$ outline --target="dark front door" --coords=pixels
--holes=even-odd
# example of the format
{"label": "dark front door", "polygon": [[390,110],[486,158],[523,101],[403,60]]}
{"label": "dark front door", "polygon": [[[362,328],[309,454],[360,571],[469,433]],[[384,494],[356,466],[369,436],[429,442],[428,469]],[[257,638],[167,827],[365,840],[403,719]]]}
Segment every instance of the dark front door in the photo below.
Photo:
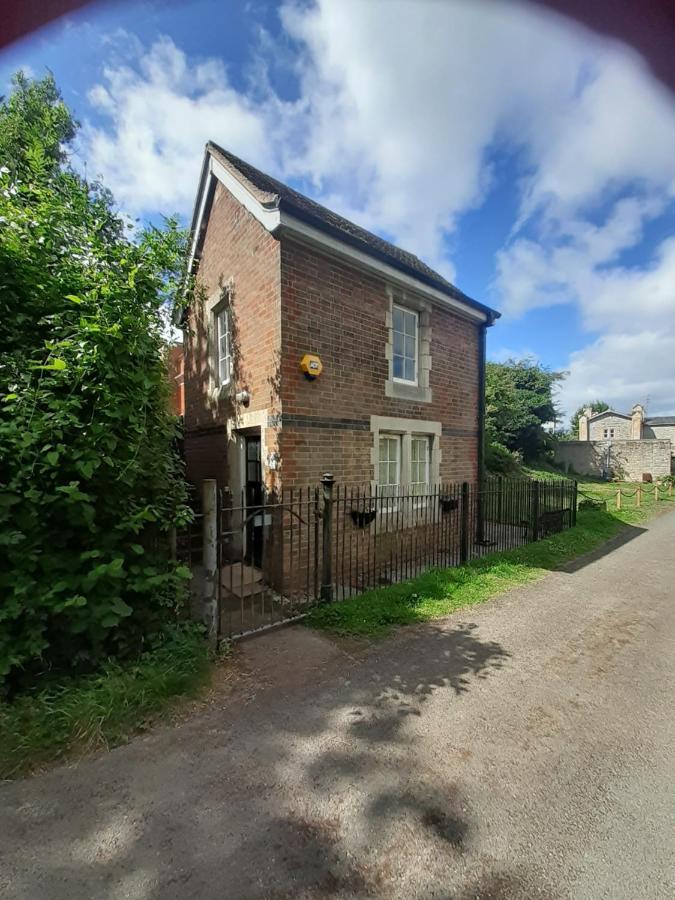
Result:
{"label": "dark front door", "polygon": [[245,558],[247,563],[257,566],[262,565],[263,530],[262,491],[261,442],[259,436],[245,436],[246,472],[245,492],[247,512],[246,554]]}

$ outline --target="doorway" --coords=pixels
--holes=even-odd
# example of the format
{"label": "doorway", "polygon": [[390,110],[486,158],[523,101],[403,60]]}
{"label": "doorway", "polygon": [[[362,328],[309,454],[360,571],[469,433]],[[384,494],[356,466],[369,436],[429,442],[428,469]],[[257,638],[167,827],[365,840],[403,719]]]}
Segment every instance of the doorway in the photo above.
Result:
{"label": "doorway", "polygon": [[262,475],[261,452],[261,439],[259,435],[245,435],[245,495],[247,524],[246,525],[246,543],[245,562],[258,568],[262,564],[263,544]]}

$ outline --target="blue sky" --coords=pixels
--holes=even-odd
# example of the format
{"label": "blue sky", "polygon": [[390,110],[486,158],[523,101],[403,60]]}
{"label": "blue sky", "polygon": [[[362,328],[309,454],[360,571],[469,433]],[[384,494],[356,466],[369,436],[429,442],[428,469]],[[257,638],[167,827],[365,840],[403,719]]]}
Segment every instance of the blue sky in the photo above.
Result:
{"label": "blue sky", "polygon": [[39,76],[49,67],[81,124],[76,163],[108,184],[124,211],[147,220],[175,212],[189,218],[204,141],[212,139],[351,218],[420,255],[469,294],[502,310],[503,317],[489,334],[489,353],[494,360],[529,355],[569,373],[559,395],[566,411],[597,397],[624,410],[640,400],[652,414],[675,413],[675,109],[672,98],[634,51],[524,3],[327,0],[273,3],[202,0],[187,3],[118,2],[92,5],[9,48],[0,57],[0,85],[19,67]]}

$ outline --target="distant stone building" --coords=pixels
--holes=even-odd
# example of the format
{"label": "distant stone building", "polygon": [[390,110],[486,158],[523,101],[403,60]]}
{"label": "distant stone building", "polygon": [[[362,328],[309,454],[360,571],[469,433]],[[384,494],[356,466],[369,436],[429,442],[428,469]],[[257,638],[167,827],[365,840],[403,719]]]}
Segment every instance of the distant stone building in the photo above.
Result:
{"label": "distant stone building", "polygon": [[579,440],[562,442],[556,448],[556,460],[574,472],[601,477],[620,477],[630,481],[642,480],[642,476],[661,477],[675,471],[675,416],[646,417],[644,407],[637,403],[628,415],[611,410],[595,413],[588,407],[579,418]]}

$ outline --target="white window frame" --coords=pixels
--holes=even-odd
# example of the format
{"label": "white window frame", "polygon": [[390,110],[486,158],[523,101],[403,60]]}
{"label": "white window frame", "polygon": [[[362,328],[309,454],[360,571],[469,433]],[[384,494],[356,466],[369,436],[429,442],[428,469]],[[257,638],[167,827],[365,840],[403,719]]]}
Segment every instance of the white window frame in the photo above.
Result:
{"label": "white window frame", "polygon": [[604,429],[604,439],[613,439],[615,435],[615,429],[612,427],[608,427]]}
{"label": "white window frame", "polygon": [[[385,502],[384,511],[393,511],[396,507],[396,503],[393,499],[387,503],[388,489],[393,489],[392,493],[395,498],[401,490],[402,449],[402,435],[399,433],[395,433],[383,431],[379,433],[377,450],[378,454],[377,473],[377,482],[378,492],[382,491],[381,495]],[[381,473],[380,466],[386,463],[388,476],[391,463],[391,459],[388,454],[386,462],[381,460],[381,447],[384,440],[391,446],[396,446],[396,481],[392,483],[388,481],[386,484],[381,481]]]}
{"label": "white window frame", "polygon": [[400,441],[398,478],[399,482],[398,490],[401,495],[409,496],[415,489],[411,484],[412,468],[412,439],[422,439],[427,441],[426,471],[427,483],[426,488],[417,488],[423,492],[417,501],[412,502],[410,509],[416,509],[426,504],[425,495],[432,492],[434,486],[439,483],[441,455],[440,444],[442,426],[439,422],[383,416],[371,416],[370,421],[373,440],[371,455],[373,478],[371,485],[378,497],[378,514],[386,515],[397,511],[399,504],[393,499],[387,501],[386,492],[387,486],[380,484],[379,458],[381,437],[398,437]]}
{"label": "white window frame", "polygon": [[[419,352],[420,330],[420,319],[418,311],[397,303],[392,303],[392,375],[393,381],[398,383],[417,386],[419,374]],[[405,361],[411,359],[405,353],[405,343],[406,337],[411,337],[405,330],[405,323],[403,332],[396,330],[395,325],[396,312],[402,313],[404,317],[408,316],[412,318],[415,324],[414,343],[414,356],[412,359],[414,370],[413,380],[395,375],[395,361],[397,355],[403,360],[404,372],[405,370]],[[404,344],[402,356],[394,352],[397,333],[402,336]]]}
{"label": "white window frame", "polygon": [[[413,496],[416,492],[415,488],[421,488],[418,493],[423,497],[429,493],[431,489],[430,479],[432,442],[429,434],[411,434],[410,451],[410,491]],[[424,463],[424,481],[415,481],[413,478],[413,466],[421,462]],[[413,450],[414,443],[420,443],[424,445],[424,456],[423,460],[415,460]],[[419,502],[423,503],[425,499],[421,499]]]}
{"label": "white window frame", "polygon": [[[226,306],[218,309],[214,312],[215,354],[216,384],[219,389],[225,387],[231,383],[232,377],[231,327],[230,309]],[[225,342],[225,352],[223,352],[223,338]],[[226,378],[223,374],[223,366],[226,370]],[[222,325],[227,325],[224,331]]]}

